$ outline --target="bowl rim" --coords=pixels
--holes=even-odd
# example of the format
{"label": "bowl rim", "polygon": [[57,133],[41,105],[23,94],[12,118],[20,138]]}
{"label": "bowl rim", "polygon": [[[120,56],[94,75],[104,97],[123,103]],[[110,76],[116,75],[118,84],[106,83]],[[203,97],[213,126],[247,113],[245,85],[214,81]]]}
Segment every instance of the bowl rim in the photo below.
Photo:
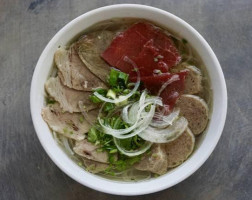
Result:
{"label": "bowl rim", "polygon": [[[206,41],[193,27],[186,22],[180,18],[166,11],[153,7],[144,5],[136,4],[116,4],[114,5],[106,6],[95,9],[85,13],[77,17],[68,23],[56,33],[46,46],[41,55],[37,63],[33,74],[30,91],[30,103],[31,115],[35,131],[38,137],[41,144],[48,155],[55,164],[65,173],[79,183],[93,189],[103,192],[118,195],[128,195],[126,196],[147,194],[157,192],[173,186],[189,177],[191,175],[202,166],[205,161],[206,161],[213,151],[217,144],[223,131],[225,123],[227,110],[227,92],[225,80],[221,67],[217,58],[213,51],[209,45]],[[171,18],[177,22],[184,26],[195,34],[202,45],[206,48],[212,59],[214,63],[219,76],[220,80],[222,106],[222,114],[220,117],[220,122],[219,126],[218,133],[214,138],[209,149],[204,155],[195,165],[193,169],[189,170],[180,177],[175,180],[170,181],[170,183],[161,185],[146,184],[147,182],[142,182],[131,184],[133,183],[117,182],[112,182],[106,179],[102,179],[94,175],[89,176],[86,172],[85,174],[88,178],[92,179],[92,177],[103,184],[95,184],[91,183],[87,180],[83,180],[78,177],[72,173],[70,169],[60,162],[51,151],[46,144],[42,139],[42,137],[39,126],[36,122],[37,119],[34,112],[35,107],[36,85],[36,80],[38,76],[39,71],[38,66],[41,63],[45,56],[45,52],[47,52],[51,47],[54,41],[61,36],[64,32],[70,28],[75,24],[87,17],[98,13],[102,11],[107,11],[111,9],[125,9],[126,7],[129,9],[133,8],[143,9],[147,12],[152,11],[163,14]],[[148,182],[153,182],[157,180],[161,179],[162,176]],[[140,189],[132,189],[139,185],[141,185]],[[122,190],[123,187],[130,188],[125,190]],[[104,184],[108,183],[109,183],[109,186],[105,185]],[[116,187],[111,189],[111,186]],[[152,186],[151,188],[148,186]]]}

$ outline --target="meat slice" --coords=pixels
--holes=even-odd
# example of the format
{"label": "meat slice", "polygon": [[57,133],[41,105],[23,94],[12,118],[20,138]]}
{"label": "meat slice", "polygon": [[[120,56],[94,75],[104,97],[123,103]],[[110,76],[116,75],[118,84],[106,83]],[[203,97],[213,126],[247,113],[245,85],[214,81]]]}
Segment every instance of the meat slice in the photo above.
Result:
{"label": "meat slice", "polygon": [[81,112],[81,111],[78,104],[80,100],[81,101],[82,101],[87,111],[93,109],[97,106],[91,102],[89,98],[91,92],[87,92],[79,91],[72,89],[69,88],[63,85],[62,84],[59,78],[60,77],[52,77],[47,80],[45,84],[45,88],[49,95],[54,98],[58,103],[59,101],[60,107],[64,110],[62,111],[67,111],[71,113],[76,112]]}
{"label": "meat slice", "polygon": [[95,174],[106,170],[109,166],[108,164],[102,163],[95,161],[84,158],[83,157],[83,161],[85,168],[86,166],[86,170],[90,172]]}
{"label": "meat slice", "polygon": [[76,43],[75,47],[82,61],[90,71],[98,77],[103,81],[106,82],[107,80],[107,74],[108,76],[110,70],[110,66],[101,58],[100,54],[108,47],[115,35],[116,34],[110,31],[101,30],[103,31],[98,31],[90,33],[87,34],[81,37]]}
{"label": "meat slice", "polygon": [[108,163],[108,153],[106,152],[99,152],[96,150],[100,147],[89,142],[85,139],[86,140],[79,141],[78,140],[73,148],[74,152],[81,156],[91,160],[103,163]]}
{"label": "meat slice", "polygon": [[202,75],[201,71],[197,67],[190,65],[186,63],[183,63],[171,69],[173,71],[171,72],[176,72],[176,73],[183,70],[188,70],[187,75],[185,79],[185,85],[184,94],[195,94],[199,93],[202,89]]}
{"label": "meat slice", "polygon": [[178,78],[177,80],[173,81],[167,85],[164,89],[160,91],[159,96],[162,98],[164,105],[168,105],[167,110],[170,111],[173,109],[178,98],[183,94],[185,86],[185,83],[184,83],[186,75],[187,75],[187,71],[183,71],[173,75],[172,77],[177,76]]}
{"label": "meat slice", "polygon": [[174,66],[180,62],[181,58],[178,51],[175,46],[172,40],[161,29],[154,26],[148,23],[141,22],[133,25],[125,31],[117,36],[112,42],[110,46],[102,53],[102,57],[112,66],[116,67],[122,71],[131,75],[136,75],[132,71],[132,67],[129,63],[125,62],[124,57],[127,56],[136,63],[139,69],[141,76],[145,76],[152,75],[154,69],[159,69],[163,72],[167,72],[170,67]]}
{"label": "meat slice", "polygon": [[[184,70],[175,74],[166,73],[160,74],[153,76],[147,76],[141,77],[141,81],[146,89],[147,89],[154,95],[158,95],[162,98],[163,102],[166,107],[168,113],[172,110],[177,100],[181,94],[183,94],[185,86],[185,79],[187,75],[188,71]],[[130,78],[130,80],[134,82],[138,79],[135,77]]]}
{"label": "meat slice", "polygon": [[[73,113],[65,112],[63,113],[61,108],[60,108],[59,104],[54,104],[43,108],[41,114],[43,118],[51,129],[54,131],[67,137],[76,140],[83,140],[85,137],[85,133],[87,133],[90,127],[89,123],[86,121],[80,113]],[[95,115],[96,117],[97,115],[96,111],[90,111],[88,114],[93,117],[89,117],[93,120]]]}
{"label": "meat slice", "polygon": [[190,129],[188,127],[185,132],[179,137],[175,140],[169,143],[165,144],[165,149],[167,156],[167,158],[168,168],[172,168],[177,166],[181,164],[190,156],[193,151],[195,143],[195,138]]}
{"label": "meat slice", "polygon": [[57,67],[59,71],[58,74],[60,78],[62,83],[66,86],[77,90],[87,91],[91,91],[96,88],[106,88],[106,85],[88,69],[80,59],[78,54],[74,48],[74,45],[72,45],[69,50],[63,49],[65,48],[60,48],[55,52],[54,57],[55,62]]}
{"label": "meat slice", "polygon": [[135,165],[135,168],[142,171],[148,171],[161,175],[167,172],[167,156],[163,144],[154,144],[152,147],[150,155],[146,155],[140,162]]}
{"label": "meat slice", "polygon": [[193,95],[182,95],[178,101],[177,100],[176,106],[179,107],[180,111],[180,114],[185,117],[188,121],[188,125],[190,129],[193,133],[194,135],[198,135],[204,131],[207,125],[208,121],[209,117],[208,119],[209,112],[208,107],[204,100],[197,96]]}

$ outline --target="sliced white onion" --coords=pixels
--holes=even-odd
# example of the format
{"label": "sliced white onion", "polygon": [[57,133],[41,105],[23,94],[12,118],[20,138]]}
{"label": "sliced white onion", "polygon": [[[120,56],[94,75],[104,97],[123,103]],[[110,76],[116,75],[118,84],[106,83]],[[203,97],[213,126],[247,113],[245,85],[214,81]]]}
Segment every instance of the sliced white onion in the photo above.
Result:
{"label": "sliced white onion", "polygon": [[163,84],[158,93],[158,96],[160,96],[160,95],[167,86],[175,81],[176,81],[180,80],[179,75],[175,74],[170,78],[170,79]]}
{"label": "sliced white onion", "polygon": [[147,93],[146,95],[146,91],[143,91],[143,92],[140,97],[139,101],[133,104],[130,109],[129,112],[128,116],[129,122],[129,124],[133,124],[137,121],[137,117],[139,112],[139,110],[144,104]]}
{"label": "sliced white onion", "polygon": [[137,135],[143,131],[147,128],[148,128],[149,125],[154,115],[155,110],[155,106],[152,105],[151,108],[150,112],[145,116],[145,121],[140,124],[137,128],[135,128],[133,132],[129,134],[125,135],[121,134],[123,135],[117,134],[119,135],[112,135],[116,138],[120,139],[124,139],[132,137],[136,135]]}
{"label": "sliced white onion", "polygon": [[140,147],[141,148],[133,151],[129,151],[123,148],[120,144],[120,140],[116,138],[114,138],[114,142],[117,148],[121,153],[130,157],[136,156],[140,155],[144,153],[151,147],[152,143],[147,141],[146,141],[144,145]]}
{"label": "sliced white onion", "polygon": [[[139,111],[137,115],[137,119],[135,123],[131,126],[129,128],[123,129],[114,129],[109,126],[103,124],[103,123],[100,117],[98,115],[98,120],[103,129],[106,134],[113,135],[115,137],[119,135],[121,135],[129,133],[139,126],[147,120],[149,119],[146,117],[143,118],[141,115],[145,108],[149,105],[153,104],[153,102],[150,102],[145,104],[139,109]],[[152,116],[149,117],[152,119],[154,115],[154,112]],[[155,105],[154,108],[155,110]]]}
{"label": "sliced white onion", "polygon": [[69,154],[74,155],[74,153],[71,149],[69,145],[68,140],[66,137],[62,136],[61,135],[61,140],[65,148]]}
{"label": "sliced white onion", "polygon": [[128,114],[128,110],[131,105],[132,107],[132,104],[130,104],[126,106],[122,109],[121,117],[122,116],[123,121],[129,124],[133,123],[129,120]]}
{"label": "sliced white onion", "polygon": [[151,127],[150,126],[142,132],[138,134],[142,139],[155,143],[167,143],[172,141],[179,137],[185,130],[186,129],[188,125],[188,121],[183,117],[181,117],[178,119],[171,125],[168,128],[164,129],[159,129]]}
{"label": "sliced white onion", "polygon": [[155,114],[154,116],[156,119],[151,121],[150,126],[157,128],[166,128],[168,126],[173,124],[173,123],[178,117],[180,110],[178,109],[174,109],[173,112],[166,116],[162,115]]}

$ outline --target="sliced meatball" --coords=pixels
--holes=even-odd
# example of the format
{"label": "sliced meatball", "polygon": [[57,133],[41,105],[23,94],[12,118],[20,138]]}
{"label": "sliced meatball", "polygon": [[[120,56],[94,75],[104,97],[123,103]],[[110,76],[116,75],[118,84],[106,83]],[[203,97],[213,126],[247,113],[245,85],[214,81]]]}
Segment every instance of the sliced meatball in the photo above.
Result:
{"label": "sliced meatball", "polygon": [[89,159],[83,158],[83,162],[85,167],[86,167],[85,169],[90,172],[96,174],[94,173],[98,173],[106,170],[109,166],[108,164],[102,163],[95,161]]}
{"label": "sliced meatball", "polygon": [[194,135],[198,135],[204,131],[207,125],[208,121],[209,110],[207,105],[204,100],[197,96],[193,95],[182,95],[178,101],[177,101],[176,105],[180,110],[180,114],[185,117],[188,121],[188,125]]}
{"label": "sliced meatball", "polygon": [[78,54],[74,48],[74,46],[71,46],[69,50],[63,49],[65,48],[60,48],[55,52],[54,57],[55,62],[57,67],[59,71],[58,74],[60,78],[62,83],[66,86],[77,90],[87,91],[91,91],[96,88],[106,88],[106,85],[88,69],[80,59]]}
{"label": "sliced meatball", "polygon": [[150,154],[145,156],[141,161],[134,166],[137,169],[143,171],[148,171],[161,175],[167,172],[167,156],[164,147],[164,145],[160,144],[154,144],[152,147],[151,152]]}
{"label": "sliced meatball", "polygon": [[[65,112],[63,113],[61,108],[60,107],[57,103],[50,106],[44,107],[41,114],[43,118],[51,129],[54,131],[67,137],[76,140],[83,140],[85,137],[85,133],[87,133],[90,127],[90,125],[84,118],[81,113],[73,113]],[[94,111],[92,111],[88,112],[88,114],[93,121],[93,122],[96,120],[93,120],[97,117],[97,113],[95,109]]]}
{"label": "sliced meatball", "polygon": [[98,31],[90,33],[86,35],[85,35],[78,40],[76,44],[76,49],[82,61],[87,67],[89,70],[103,81],[106,82],[110,69],[110,66],[101,58],[101,54],[110,44],[115,35],[116,34],[110,31],[101,30],[103,31]]}
{"label": "sliced meatball", "polygon": [[184,162],[190,155],[193,151],[195,143],[195,138],[190,129],[188,127],[185,132],[179,137],[175,140],[169,143],[165,144],[165,149],[167,156],[167,164],[168,168],[172,168],[177,166]]}
{"label": "sliced meatball", "polygon": [[74,152],[79,155],[88,159],[99,162],[104,163],[108,163],[108,153],[106,152],[99,152],[96,150],[100,147],[89,142],[85,139],[86,140],[79,141],[78,140],[73,148]]}
{"label": "sliced meatball", "polygon": [[45,88],[49,95],[54,98],[58,103],[59,101],[60,107],[64,110],[62,111],[67,111],[71,113],[76,112],[81,112],[80,108],[79,107],[79,101],[82,101],[87,111],[96,108],[96,105],[91,102],[89,98],[91,92],[87,92],[79,91],[72,89],[69,88],[63,85],[62,84],[59,78],[60,77],[52,77],[47,80],[45,84]]}
{"label": "sliced meatball", "polygon": [[187,70],[188,71],[187,75],[185,79],[185,83],[184,94],[196,94],[200,92],[202,88],[202,75],[201,71],[197,67],[190,65],[186,63],[183,63],[179,65],[173,68],[172,67],[172,71],[177,73],[178,72],[183,70]]}

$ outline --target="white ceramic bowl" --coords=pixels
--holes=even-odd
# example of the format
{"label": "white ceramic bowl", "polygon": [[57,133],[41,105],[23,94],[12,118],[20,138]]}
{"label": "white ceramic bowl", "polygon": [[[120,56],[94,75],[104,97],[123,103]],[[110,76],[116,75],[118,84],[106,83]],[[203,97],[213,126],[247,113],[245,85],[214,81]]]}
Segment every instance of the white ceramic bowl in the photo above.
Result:
{"label": "white ceramic bowl", "polygon": [[[108,193],[122,195],[136,195],[152,193],[168,188],[182,181],[192,174],[203,164],[213,151],[221,135],[225,122],[227,107],[227,92],[223,73],[219,63],[214,53],[211,48],[205,40],[197,31],[184,21],[174,15],[162,10],[148,6],[131,4],[120,4],[99,8],[86,13],[73,20],[66,25],[53,37],[44,50],[41,55],[36,66],[32,80],[30,97],[31,111],[32,118],[36,132],[41,143],[47,153],[56,165],[64,172],[75,180],[84,185],[93,189]],[[64,45],[78,34],[90,26],[100,21],[119,17],[132,17],[143,18],[154,21],[174,31],[184,38],[187,39],[196,50],[202,59],[206,66],[211,80],[213,92],[213,108],[212,117],[208,129],[204,138],[199,146],[188,160],[184,163],[161,177],[141,182],[121,182],[105,179],[87,172],[74,163],[60,148],[55,142],[47,125],[43,120],[41,116],[41,110],[44,105],[44,84],[48,77],[53,61],[53,56],[55,51],[59,45]]]}

